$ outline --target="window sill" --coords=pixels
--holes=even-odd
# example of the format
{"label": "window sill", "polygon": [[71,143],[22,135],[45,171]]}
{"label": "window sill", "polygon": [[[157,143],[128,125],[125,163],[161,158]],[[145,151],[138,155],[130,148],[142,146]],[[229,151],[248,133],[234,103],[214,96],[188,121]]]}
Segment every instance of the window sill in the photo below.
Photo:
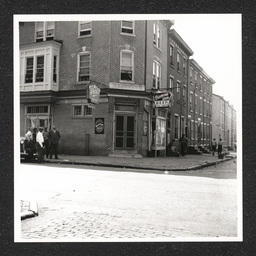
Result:
{"label": "window sill", "polygon": [[85,84],[85,85],[90,83],[92,81],[89,80],[87,81],[78,81],[77,80],[76,85],[81,85]]}
{"label": "window sill", "polygon": [[135,82],[134,81],[120,80],[118,81],[121,83],[128,84],[126,83],[131,84],[135,84]]}
{"label": "window sill", "polygon": [[91,38],[92,37],[91,33],[90,35],[86,35],[80,36],[80,35],[77,37],[78,39],[83,38]]}
{"label": "window sill", "polygon": [[72,119],[91,119],[94,117],[92,115],[88,116],[90,115],[86,116],[73,116]]}
{"label": "window sill", "polygon": [[154,44],[152,45],[161,52],[163,52],[159,47]]}
{"label": "window sill", "polygon": [[128,33],[121,32],[120,34],[125,36],[129,36],[134,37],[137,35]]}

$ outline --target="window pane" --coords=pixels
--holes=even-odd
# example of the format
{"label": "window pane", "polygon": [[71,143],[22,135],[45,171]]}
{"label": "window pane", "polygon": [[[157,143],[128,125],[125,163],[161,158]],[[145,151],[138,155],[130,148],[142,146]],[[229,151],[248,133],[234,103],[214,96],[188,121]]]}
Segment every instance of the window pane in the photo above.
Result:
{"label": "window pane", "polygon": [[127,53],[123,52],[122,55],[122,66],[125,66],[132,67],[132,55],[131,53]]}
{"label": "window pane", "polygon": [[125,27],[132,28],[133,26],[133,21],[124,21],[123,19],[122,24],[122,26]]}
{"label": "window pane", "polygon": [[36,31],[43,31],[44,29],[44,22],[37,22],[36,29]]}
{"label": "window pane", "polygon": [[54,22],[47,22],[47,30],[54,30]]}
{"label": "window pane", "polygon": [[39,56],[41,57],[37,57],[37,63],[36,78],[36,82],[43,82],[44,78],[44,56]]}

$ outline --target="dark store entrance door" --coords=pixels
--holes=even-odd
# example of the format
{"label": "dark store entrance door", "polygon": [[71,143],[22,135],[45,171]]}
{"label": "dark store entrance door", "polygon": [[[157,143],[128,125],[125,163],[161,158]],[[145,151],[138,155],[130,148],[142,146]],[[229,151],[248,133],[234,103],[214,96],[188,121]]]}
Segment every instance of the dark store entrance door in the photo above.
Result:
{"label": "dark store entrance door", "polygon": [[134,115],[130,115],[127,114],[123,115],[116,115],[116,120],[115,139],[115,148],[121,150],[130,150],[134,149],[135,126],[135,117]]}

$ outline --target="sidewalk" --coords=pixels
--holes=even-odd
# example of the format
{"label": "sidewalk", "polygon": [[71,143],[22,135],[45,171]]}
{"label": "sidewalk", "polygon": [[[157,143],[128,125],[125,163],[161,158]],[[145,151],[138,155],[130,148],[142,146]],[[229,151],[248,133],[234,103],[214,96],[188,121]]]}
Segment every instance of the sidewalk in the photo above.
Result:
{"label": "sidewalk", "polygon": [[[86,156],[64,155],[59,155],[59,159],[49,159],[45,158],[45,162],[50,163],[77,165],[95,166],[131,169],[137,170],[135,169],[145,170],[146,173],[151,172],[156,172],[165,174],[169,171],[184,171],[195,170],[203,168],[209,166],[215,165],[221,162],[227,161],[231,159],[236,158],[236,152],[229,152],[223,159],[218,159],[217,155],[213,156],[211,154],[193,155],[188,155],[185,157],[151,157],[137,158],[117,157],[95,156]],[[28,218],[37,216],[38,214],[37,204],[35,202],[21,201],[21,220]]]}
{"label": "sidewalk", "polygon": [[217,155],[213,156],[211,154],[193,155],[188,155],[185,157],[145,157],[141,158],[123,157],[117,157],[95,156],[86,156],[64,155],[60,155],[58,159],[45,159],[45,162],[64,164],[94,166],[111,167],[124,168],[149,170],[164,171],[183,171],[199,169],[205,167],[217,164],[217,163],[229,160],[229,159],[236,158],[236,153],[232,152],[228,152],[228,155],[225,156],[224,159],[218,159]]}

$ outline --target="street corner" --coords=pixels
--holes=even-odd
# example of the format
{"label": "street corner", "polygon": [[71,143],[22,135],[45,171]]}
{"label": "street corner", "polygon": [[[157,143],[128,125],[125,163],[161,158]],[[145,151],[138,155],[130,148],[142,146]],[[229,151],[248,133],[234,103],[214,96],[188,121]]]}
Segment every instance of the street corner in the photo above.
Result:
{"label": "street corner", "polygon": [[32,201],[28,201],[23,200],[19,201],[21,202],[21,220],[23,220],[29,218],[35,217],[39,215],[38,212],[38,206],[37,202]]}

